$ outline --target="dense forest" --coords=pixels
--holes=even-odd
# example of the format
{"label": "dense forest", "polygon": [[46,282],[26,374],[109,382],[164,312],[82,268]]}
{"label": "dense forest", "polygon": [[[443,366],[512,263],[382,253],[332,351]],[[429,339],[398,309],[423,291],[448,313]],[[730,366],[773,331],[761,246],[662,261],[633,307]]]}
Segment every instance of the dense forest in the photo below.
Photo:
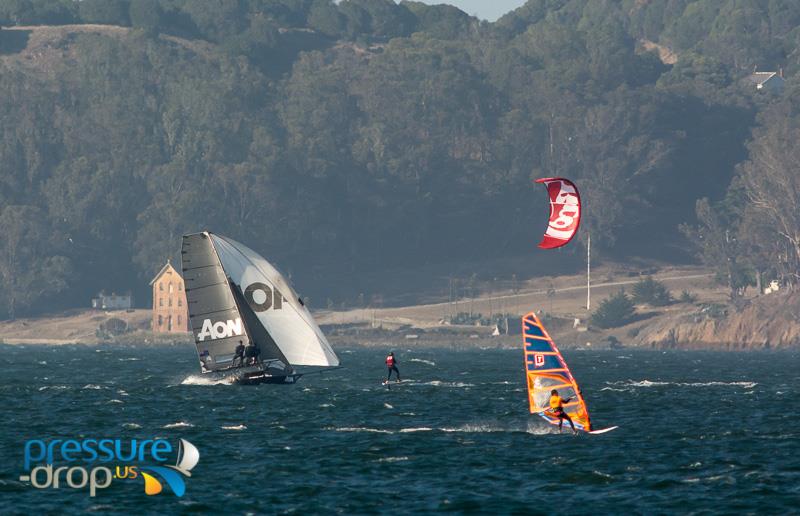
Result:
{"label": "dense forest", "polygon": [[[594,251],[609,260],[645,255],[666,260],[696,258],[716,268],[734,298],[763,273],[792,283],[800,271],[800,176],[796,169],[800,128],[800,90],[794,81],[800,66],[800,3],[793,0],[533,0],[491,24],[448,6],[383,0],[0,0],[0,318],[83,305],[99,289],[136,292],[146,300],[146,283],[168,258],[179,261],[180,235],[206,228],[242,241],[306,280],[299,285],[314,295],[327,287],[324,279],[360,271],[381,271],[529,253],[533,273],[543,253],[534,247],[546,223],[546,196],[531,179],[562,174],[581,186],[585,208],[580,241],[560,254],[577,259],[590,232]],[[786,80],[782,93],[759,92],[749,78],[755,70],[781,71]]]}

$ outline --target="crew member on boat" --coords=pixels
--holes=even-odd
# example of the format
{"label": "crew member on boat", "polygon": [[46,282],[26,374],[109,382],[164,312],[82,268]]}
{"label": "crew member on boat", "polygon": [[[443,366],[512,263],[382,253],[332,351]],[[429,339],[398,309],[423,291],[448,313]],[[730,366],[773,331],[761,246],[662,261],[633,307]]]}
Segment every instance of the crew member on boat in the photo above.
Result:
{"label": "crew member on boat", "polygon": [[235,354],[233,358],[231,363],[231,367],[235,367],[238,358],[240,367],[244,365],[244,355],[245,347],[242,340],[239,340],[238,344],[235,349]]}
{"label": "crew member on boat", "polygon": [[573,433],[578,433],[571,418],[566,412],[563,407],[564,404],[569,402],[572,398],[562,399],[556,389],[552,389],[549,402],[550,410],[553,417],[557,417],[559,420],[559,431],[561,431],[564,419],[568,421],[572,429]]}

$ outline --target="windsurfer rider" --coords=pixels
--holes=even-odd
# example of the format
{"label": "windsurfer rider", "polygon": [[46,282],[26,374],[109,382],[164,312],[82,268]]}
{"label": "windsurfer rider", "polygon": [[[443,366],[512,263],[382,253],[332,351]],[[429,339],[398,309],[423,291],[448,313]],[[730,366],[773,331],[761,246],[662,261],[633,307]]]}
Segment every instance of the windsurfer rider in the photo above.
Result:
{"label": "windsurfer rider", "polygon": [[553,416],[559,418],[559,431],[561,431],[564,419],[568,421],[574,434],[577,434],[577,431],[570,416],[564,411],[563,404],[567,403],[572,399],[570,398],[562,399],[559,395],[557,390],[553,389],[549,400],[550,410],[552,412]]}
{"label": "windsurfer rider", "polygon": [[387,382],[391,381],[391,377],[393,370],[396,374],[396,381],[399,382],[401,381],[399,371],[397,367],[397,360],[395,357],[393,352],[390,352],[385,361],[388,371]]}

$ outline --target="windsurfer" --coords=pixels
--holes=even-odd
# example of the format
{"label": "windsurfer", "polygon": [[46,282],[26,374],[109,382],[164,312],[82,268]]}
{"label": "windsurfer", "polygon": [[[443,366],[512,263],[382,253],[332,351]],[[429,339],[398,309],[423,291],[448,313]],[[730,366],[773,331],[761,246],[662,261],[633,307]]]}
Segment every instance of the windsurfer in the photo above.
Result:
{"label": "windsurfer", "polygon": [[561,431],[564,419],[568,421],[572,429],[573,433],[577,434],[577,430],[576,430],[572,420],[563,408],[563,404],[567,403],[572,399],[570,398],[562,399],[559,395],[557,389],[552,389],[549,402],[551,414],[559,419],[559,431]]}
{"label": "windsurfer", "polygon": [[396,381],[399,382],[401,381],[399,371],[397,367],[397,360],[395,357],[393,352],[390,352],[385,361],[388,371],[387,382],[391,380],[391,377],[393,370],[396,374]]}

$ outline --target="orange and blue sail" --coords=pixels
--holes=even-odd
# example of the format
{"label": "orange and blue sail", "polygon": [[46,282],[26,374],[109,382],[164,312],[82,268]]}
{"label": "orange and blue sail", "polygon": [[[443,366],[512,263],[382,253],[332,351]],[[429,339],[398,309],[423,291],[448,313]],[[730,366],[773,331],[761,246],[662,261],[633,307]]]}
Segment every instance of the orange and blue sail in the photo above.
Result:
{"label": "orange and blue sail", "polygon": [[560,352],[535,313],[531,312],[522,318],[524,354],[530,412],[538,414],[550,423],[558,425],[559,421],[550,408],[549,402],[552,389],[556,389],[562,399],[571,398],[569,402],[563,404],[563,410],[569,415],[577,429],[589,432],[592,428],[587,408],[578,386]]}

